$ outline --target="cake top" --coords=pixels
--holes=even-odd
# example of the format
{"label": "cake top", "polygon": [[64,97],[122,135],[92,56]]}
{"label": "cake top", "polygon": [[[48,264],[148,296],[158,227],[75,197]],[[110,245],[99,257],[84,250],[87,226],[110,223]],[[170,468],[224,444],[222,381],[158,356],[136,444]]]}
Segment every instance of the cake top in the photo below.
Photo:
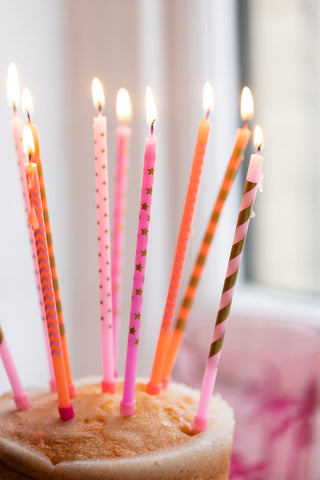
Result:
{"label": "cake top", "polygon": [[4,408],[7,403],[4,396],[0,405],[0,437],[15,442],[37,454],[47,457],[53,465],[68,461],[120,458],[146,455],[159,450],[185,444],[190,441],[195,434],[192,430],[192,421],[196,406],[194,400],[185,392],[181,393],[172,389],[164,390],[157,396],[151,396],[145,392],[145,385],[139,382],[136,387],[136,411],[132,417],[120,416],[119,409],[123,384],[118,382],[116,394],[102,394],[100,384],[93,384],[77,387],[77,395],[73,400],[75,418],[67,422],[62,422],[57,414],[56,394],[47,394],[36,397],[27,411]]}

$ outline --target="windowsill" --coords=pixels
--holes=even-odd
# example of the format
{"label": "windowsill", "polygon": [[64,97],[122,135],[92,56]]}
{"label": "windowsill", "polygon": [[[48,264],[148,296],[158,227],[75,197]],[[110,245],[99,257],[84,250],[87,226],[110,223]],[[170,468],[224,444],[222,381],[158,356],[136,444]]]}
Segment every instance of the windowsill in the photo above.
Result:
{"label": "windowsill", "polygon": [[236,288],[232,309],[232,314],[242,314],[249,311],[253,313],[260,313],[263,315],[270,313],[281,315],[282,319],[287,321],[294,320],[308,323],[320,328],[320,296],[315,296],[278,290],[264,287],[251,283],[242,282]]}

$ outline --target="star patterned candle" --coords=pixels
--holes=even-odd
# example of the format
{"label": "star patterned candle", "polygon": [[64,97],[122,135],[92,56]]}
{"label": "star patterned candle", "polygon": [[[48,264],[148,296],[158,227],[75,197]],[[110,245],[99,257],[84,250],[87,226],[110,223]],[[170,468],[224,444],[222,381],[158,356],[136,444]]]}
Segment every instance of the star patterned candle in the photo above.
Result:
{"label": "star patterned candle", "polygon": [[124,382],[123,397],[121,402],[120,411],[122,415],[127,416],[133,415],[135,408],[134,396],[140,328],[142,311],[142,307],[147,251],[152,195],[153,191],[154,171],[156,156],[157,140],[153,130],[154,123],[157,117],[156,109],[151,89],[147,87],[146,95],[147,115],[147,122],[151,127],[150,135],[147,136],[145,143],[145,150],[140,209],[137,238],[135,262],[133,281],[132,297],[129,326],[125,372]]}
{"label": "star patterned candle", "polygon": [[34,144],[33,135],[30,127],[26,126],[23,131],[23,141],[25,154],[28,155],[28,163],[25,164],[25,169],[30,203],[29,222],[34,232],[37,255],[38,266],[40,274],[43,297],[51,352],[56,384],[57,395],[59,404],[58,408],[61,420],[70,420],[74,415],[72,403],[70,401],[70,397],[67,380],[63,354],[54,291],[53,282],[51,274],[49,253],[46,236],[44,215],[43,214],[38,173],[37,164],[33,162],[34,148]]}
{"label": "star patterned candle", "polygon": [[94,117],[93,125],[94,133],[95,166],[96,180],[96,196],[97,218],[98,247],[99,269],[100,309],[101,340],[102,344],[102,364],[103,370],[102,391],[107,392],[114,393],[116,388],[113,347],[113,326],[112,303],[111,259],[110,252],[109,213],[108,167],[107,148],[107,117],[102,115],[102,108],[105,102],[103,89],[100,81],[94,77],[92,84],[92,92],[93,102],[99,111],[98,116]]}
{"label": "star patterned candle", "polygon": [[117,143],[117,156],[116,175],[114,199],[113,231],[112,252],[111,258],[112,260],[112,291],[113,313],[113,332],[114,362],[115,370],[117,365],[118,338],[119,324],[119,316],[121,292],[121,274],[123,258],[124,240],[125,213],[126,207],[127,175],[129,155],[129,144],[132,131],[128,124],[131,119],[131,115],[132,111],[130,97],[126,89],[123,88],[118,91],[117,98],[117,118],[121,122],[116,131]]}
{"label": "star patterned candle", "polygon": [[257,153],[251,156],[249,165],[234,238],[229,260],[227,271],[220,303],[215,325],[214,332],[207,363],[203,379],[198,409],[194,419],[194,429],[197,431],[202,431],[206,429],[208,424],[208,413],[210,401],[214,387],[225,333],[230,312],[235,287],[250,220],[252,216],[252,209],[258,187],[261,183],[263,158],[260,151],[263,141],[262,133],[260,127],[256,127],[254,137],[254,142],[257,147]]}
{"label": "star patterned candle", "polygon": [[205,119],[200,121],[197,139],[189,181],[185,203],[178,236],[171,275],[163,317],[159,336],[150,380],[147,386],[147,392],[150,394],[157,394],[161,390],[163,375],[163,371],[166,353],[170,340],[172,327],[172,323],[181,281],[185,258],[192,229],[193,218],[198,194],[202,171],[211,124],[208,119],[209,113],[213,107],[214,100],[212,88],[209,82],[205,83],[203,95],[203,108],[207,114]]}

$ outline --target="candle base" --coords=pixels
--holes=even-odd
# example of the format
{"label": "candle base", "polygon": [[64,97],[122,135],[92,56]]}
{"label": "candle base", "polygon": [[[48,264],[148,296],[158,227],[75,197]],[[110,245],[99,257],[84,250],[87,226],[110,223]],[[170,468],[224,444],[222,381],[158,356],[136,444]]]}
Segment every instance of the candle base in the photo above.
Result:
{"label": "candle base", "polygon": [[69,407],[58,407],[58,409],[61,420],[66,421],[71,420],[74,416],[74,412],[72,403],[71,402]]}
{"label": "candle base", "polygon": [[16,406],[18,410],[23,410],[27,409],[30,405],[30,402],[29,397],[27,393],[24,393],[23,395],[16,397],[15,395],[14,399]]}
{"label": "candle base", "polygon": [[171,375],[166,375],[168,376],[164,376],[163,379],[163,387],[164,389],[167,388],[170,383],[171,383],[172,377]]}
{"label": "candle base", "polygon": [[151,395],[156,395],[160,393],[162,387],[162,383],[158,384],[153,384],[149,382],[146,387],[146,392]]}
{"label": "candle base", "polygon": [[56,391],[56,384],[54,380],[50,380],[49,384],[50,386],[50,391],[53,393],[57,392]]}
{"label": "candle base", "polygon": [[102,391],[105,393],[115,393],[116,391],[116,383],[115,381],[111,382],[107,382],[103,380],[102,380],[101,385],[102,387]]}
{"label": "candle base", "polygon": [[73,383],[69,385],[68,384],[69,394],[72,399],[73,398],[76,396],[76,390],[74,385]]}
{"label": "candle base", "polygon": [[121,401],[120,406],[120,412],[122,416],[131,416],[134,414],[135,410],[135,401],[128,403]]}
{"label": "candle base", "polygon": [[193,426],[194,430],[197,432],[201,432],[206,430],[208,426],[208,418],[204,418],[197,415],[194,417]]}

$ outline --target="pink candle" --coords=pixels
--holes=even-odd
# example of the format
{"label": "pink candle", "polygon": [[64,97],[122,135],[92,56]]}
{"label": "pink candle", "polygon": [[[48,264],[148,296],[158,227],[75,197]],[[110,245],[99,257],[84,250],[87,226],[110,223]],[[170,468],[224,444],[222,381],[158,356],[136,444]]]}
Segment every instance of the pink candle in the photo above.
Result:
{"label": "pink candle", "polygon": [[114,393],[116,388],[114,363],[113,342],[112,293],[111,270],[110,240],[109,225],[108,173],[107,169],[108,165],[107,152],[107,121],[106,117],[102,115],[102,108],[104,105],[104,94],[102,86],[98,79],[94,78],[92,85],[93,102],[99,110],[98,116],[94,118],[93,126],[94,132],[95,165],[96,179],[96,195],[97,219],[99,270],[100,309],[102,352],[102,364],[103,370],[102,391],[107,392]]}
{"label": "pink candle", "polygon": [[[43,330],[48,363],[49,368],[50,384],[51,392],[56,390],[55,382],[52,362],[45,318],[45,311],[42,296],[41,284],[37,261],[36,254],[36,249],[34,241],[34,236],[31,228],[28,223],[29,199],[24,166],[26,159],[23,149],[22,135],[23,133],[23,120],[17,115],[16,108],[19,102],[19,83],[17,71],[15,64],[11,63],[9,66],[8,72],[7,93],[9,105],[13,107],[13,117],[10,122],[13,134],[19,172],[24,203],[32,255],[37,288],[41,313]],[[22,97],[26,96],[24,90]]]}
{"label": "pink candle", "polygon": [[202,431],[206,429],[208,424],[208,413],[210,401],[215,382],[225,333],[233,296],[236,281],[238,273],[244,245],[252,212],[252,208],[255,198],[262,176],[261,172],[262,168],[263,158],[260,154],[260,149],[263,142],[262,132],[258,126],[255,131],[254,142],[258,147],[257,153],[251,156],[243,195],[236,229],[230,256],[218,313],[208,359],[202,385],[199,403],[197,412],[194,418],[194,429],[197,431]]}
{"label": "pink candle", "polygon": [[117,115],[118,119],[121,123],[117,128],[116,132],[117,140],[117,156],[116,177],[114,199],[113,234],[112,251],[112,290],[113,312],[113,334],[114,362],[115,370],[117,367],[118,336],[119,324],[119,314],[121,294],[121,274],[123,257],[124,241],[124,233],[127,183],[127,174],[129,154],[129,143],[132,131],[127,123],[131,118],[131,102],[128,92],[124,89],[120,89],[117,96]]}
{"label": "pink candle", "polygon": [[28,408],[30,404],[29,398],[22,385],[12,357],[8,346],[4,337],[3,332],[0,325],[0,356],[2,360],[7,374],[11,385],[14,397],[14,400],[18,409],[21,410]]}
{"label": "pink candle", "polygon": [[127,351],[124,384],[123,397],[121,402],[120,411],[122,415],[127,416],[133,415],[135,408],[134,394],[135,386],[137,359],[140,330],[145,272],[147,252],[148,238],[152,196],[154,175],[154,168],[156,157],[157,139],[153,132],[153,126],[157,116],[155,105],[150,87],[147,87],[147,119],[149,126],[151,123],[151,134],[146,138],[145,147],[144,165],[141,196],[135,263],[133,280],[132,301],[131,305]]}

